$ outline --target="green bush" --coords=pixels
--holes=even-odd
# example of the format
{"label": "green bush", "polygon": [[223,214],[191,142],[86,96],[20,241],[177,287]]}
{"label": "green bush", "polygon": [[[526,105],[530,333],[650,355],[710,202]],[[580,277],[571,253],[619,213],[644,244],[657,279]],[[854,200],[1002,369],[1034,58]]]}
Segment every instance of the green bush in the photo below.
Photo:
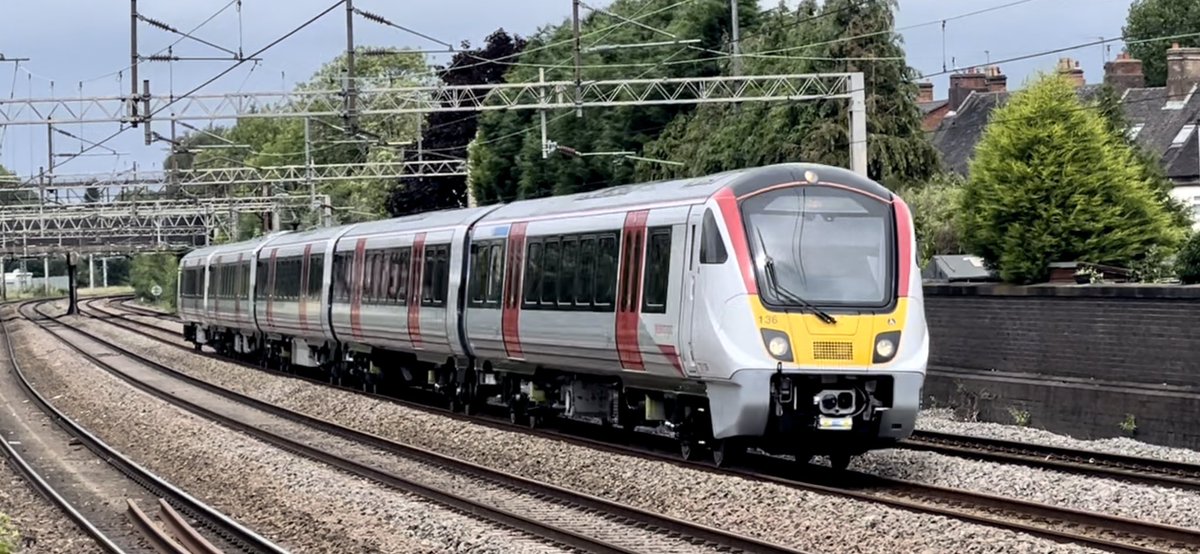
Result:
{"label": "green bush", "polygon": [[18,543],[20,538],[19,534],[12,525],[11,521],[7,515],[0,513],[0,554],[14,554],[17,550]]}
{"label": "green bush", "polygon": [[1176,273],[1183,284],[1200,284],[1200,231],[1192,235],[1190,239],[1180,251],[1176,260]]}
{"label": "green bush", "polygon": [[[134,258],[130,272],[130,279],[135,294],[138,298],[147,302],[152,302],[174,311],[176,299],[176,294],[178,259],[171,253],[141,254]],[[152,294],[152,290],[155,285],[161,287],[161,293],[157,298]]]}
{"label": "green bush", "polygon": [[937,175],[928,182],[921,185],[909,187],[897,192],[909,206],[913,217],[920,265],[924,267],[934,255],[957,254],[963,253],[956,215],[958,202],[963,190],[963,179],[955,173]]}
{"label": "green bush", "polygon": [[1112,131],[1095,108],[1081,103],[1074,88],[1060,76],[1043,76],[994,112],[971,163],[970,176],[959,201],[963,245],[968,252],[981,256],[1008,282],[1022,284],[1046,282],[1051,262],[1081,261],[1125,267],[1147,264],[1148,258],[1171,255],[1183,240],[1186,232],[1174,222],[1164,203],[1157,199],[1155,186],[1143,171],[1132,148]]}

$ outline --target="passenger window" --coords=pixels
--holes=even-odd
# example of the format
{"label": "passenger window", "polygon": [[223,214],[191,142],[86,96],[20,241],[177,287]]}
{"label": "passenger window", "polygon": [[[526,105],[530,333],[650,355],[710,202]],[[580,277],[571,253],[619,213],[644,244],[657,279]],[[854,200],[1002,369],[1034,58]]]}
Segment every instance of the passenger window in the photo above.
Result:
{"label": "passenger window", "polygon": [[528,244],[527,251],[524,281],[524,304],[529,305],[536,305],[541,288],[542,245],[539,241]]}
{"label": "passenger window", "polygon": [[411,247],[408,247],[395,254],[396,263],[398,264],[398,272],[400,276],[395,297],[396,302],[401,305],[407,305],[408,301],[408,296],[411,278],[410,272],[411,268]]}
{"label": "passenger window", "polygon": [[502,295],[503,261],[504,250],[501,244],[493,244],[490,248],[490,265],[488,273],[488,292],[486,298],[488,304],[498,306]]}
{"label": "passenger window", "polygon": [[667,228],[651,230],[649,240],[648,251],[646,255],[643,300],[643,311],[650,313],[665,313],[670,270],[671,230]]}
{"label": "passenger window", "polygon": [[614,300],[617,277],[617,255],[618,257],[616,238],[613,234],[599,237],[597,244],[597,268],[595,276],[595,305],[599,307],[611,306]]}
{"label": "passenger window", "polygon": [[718,226],[712,210],[707,209],[703,219],[703,224],[701,250],[701,264],[722,264],[726,262],[727,258],[727,252]]}
{"label": "passenger window", "polygon": [[558,305],[563,306],[571,306],[576,293],[575,288],[579,243],[578,239],[573,237],[562,240],[562,259],[559,277],[558,296]]}
{"label": "passenger window", "polygon": [[485,300],[486,291],[484,285],[487,279],[487,272],[489,268],[486,261],[489,250],[486,245],[476,243],[471,246],[471,256],[469,297],[472,305],[482,305]]}
{"label": "passenger window", "polygon": [[544,261],[541,288],[541,305],[546,306],[555,306],[557,299],[557,289],[560,259],[560,244],[556,238],[545,242],[544,247]]}
{"label": "passenger window", "polygon": [[575,283],[575,305],[583,307],[591,306],[593,301],[596,263],[596,239],[592,237],[585,237],[580,242]]}

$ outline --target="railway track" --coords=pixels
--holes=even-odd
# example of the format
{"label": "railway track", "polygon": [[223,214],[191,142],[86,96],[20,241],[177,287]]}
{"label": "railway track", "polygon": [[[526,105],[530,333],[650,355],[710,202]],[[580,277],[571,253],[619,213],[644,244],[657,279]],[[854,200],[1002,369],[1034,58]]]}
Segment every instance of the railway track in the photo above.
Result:
{"label": "railway track", "polygon": [[[217,554],[225,552],[284,553],[283,549],[129,459],[61,412],[34,388],[17,359],[6,321],[0,321],[0,332],[3,336],[4,364],[24,394],[43,413],[76,441],[83,445],[127,481],[129,490],[143,490],[159,502],[164,514],[161,519],[168,526],[168,530],[161,529],[148,517],[138,520],[131,511],[131,521],[149,544],[170,549],[159,552],[178,552],[196,554]],[[140,542],[126,536],[111,517],[101,518],[107,508],[79,505],[80,491],[60,492],[45,476],[72,470],[61,470],[45,465],[41,467],[27,459],[7,440],[2,440],[4,451],[35,488],[53,503],[105,552],[122,553],[141,546]],[[199,524],[208,533],[207,537],[186,521],[181,512]],[[20,311],[47,301],[23,302],[16,309]],[[135,504],[133,498],[126,498],[131,507]],[[91,470],[92,479],[100,478]]]}
{"label": "railway track", "polygon": [[[281,408],[195,378],[120,347],[83,329],[52,330],[86,358],[140,389],[195,414],[257,438],[282,449],[322,462],[357,476],[430,499],[449,508],[533,536],[568,550],[602,553],[713,552],[799,553],[794,549],[642,510],[414,447]],[[124,364],[113,363],[115,358],[124,358],[157,375],[168,375],[175,383],[220,399],[237,407],[207,401],[179,386],[164,384],[161,379],[148,378]],[[281,419],[342,440],[338,441],[287,431],[271,419]],[[380,449],[401,462],[382,460],[370,451]],[[247,408],[270,417],[251,418],[245,414]]]}
{"label": "railway track", "polygon": [[[680,460],[673,452],[662,449],[629,446],[547,429],[531,430],[520,426],[521,431],[618,453],[652,458],[675,464],[802,488],[810,491],[887,504],[898,508],[944,516],[1036,535],[1056,540],[1078,543],[1113,552],[1192,552],[1200,550],[1200,531],[984,494],[852,472],[835,472],[815,467],[801,479],[794,478],[794,465],[769,457],[751,457],[746,468],[716,469],[706,464]],[[352,392],[419,409],[511,430],[517,427],[501,419],[469,417],[429,405],[343,388]],[[185,345],[135,327],[153,327],[160,333],[170,333],[160,327],[100,310],[109,315],[106,322],[140,333],[149,338],[190,351]],[[242,363],[218,356],[210,356],[227,362]],[[328,387],[324,382],[296,376]]]}
{"label": "railway track", "polygon": [[[983,437],[917,430],[910,438],[900,444],[900,448],[933,452],[946,455],[1061,471],[1157,486],[1200,490],[1200,465],[1149,458],[1114,454],[1090,450],[1073,449],[1032,443],[1025,443]],[[170,322],[179,321],[171,316],[146,310],[136,310],[125,302],[115,309],[128,309],[146,317],[153,317]],[[104,310],[112,316],[130,322],[142,328],[151,328],[161,333],[170,333],[170,330]],[[154,339],[161,340],[158,336],[149,336]]]}
{"label": "railway track", "polygon": [[1084,450],[1080,450],[1037,444],[927,431],[916,431],[911,439],[902,444],[904,448],[1005,463],[1014,463],[1037,467],[1105,477],[1160,486],[1200,490],[1200,465]]}

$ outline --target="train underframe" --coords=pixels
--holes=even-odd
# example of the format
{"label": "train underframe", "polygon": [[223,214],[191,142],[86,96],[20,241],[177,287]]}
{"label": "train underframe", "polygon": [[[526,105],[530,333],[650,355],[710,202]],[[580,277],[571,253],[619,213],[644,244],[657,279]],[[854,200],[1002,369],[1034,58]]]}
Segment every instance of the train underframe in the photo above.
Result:
{"label": "train underframe", "polygon": [[384,350],[356,349],[277,336],[248,335],[229,329],[216,329],[206,333],[185,325],[185,337],[197,344],[206,344],[221,354],[287,373],[307,373],[341,386],[354,386],[370,392],[422,391],[433,395],[455,411],[473,415],[490,406],[506,409],[512,423],[536,427],[556,417],[587,421],[628,434],[639,428],[677,441],[682,456],[690,461],[709,457],[719,466],[731,465],[751,447],[773,454],[792,454],[800,464],[807,464],[814,456],[827,455],[834,468],[846,468],[852,456],[892,444],[880,435],[881,416],[892,404],[893,389],[891,377],[777,373],[771,377],[768,419],[761,434],[714,439],[708,397],[702,388],[672,391],[627,386],[619,378],[538,368],[532,372],[492,368],[489,362],[477,367],[469,360],[449,359],[440,364],[421,361],[410,355]]}

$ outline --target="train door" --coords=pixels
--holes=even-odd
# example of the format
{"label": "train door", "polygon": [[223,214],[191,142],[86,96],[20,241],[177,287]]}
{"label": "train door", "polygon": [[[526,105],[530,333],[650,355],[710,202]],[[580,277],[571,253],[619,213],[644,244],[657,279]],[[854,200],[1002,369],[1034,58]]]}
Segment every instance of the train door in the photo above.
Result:
{"label": "train door", "polygon": [[683,370],[689,377],[698,375],[694,353],[694,316],[699,274],[699,262],[700,236],[704,205],[691,207],[685,228],[684,257],[683,285],[680,291],[680,307],[679,338]]}

